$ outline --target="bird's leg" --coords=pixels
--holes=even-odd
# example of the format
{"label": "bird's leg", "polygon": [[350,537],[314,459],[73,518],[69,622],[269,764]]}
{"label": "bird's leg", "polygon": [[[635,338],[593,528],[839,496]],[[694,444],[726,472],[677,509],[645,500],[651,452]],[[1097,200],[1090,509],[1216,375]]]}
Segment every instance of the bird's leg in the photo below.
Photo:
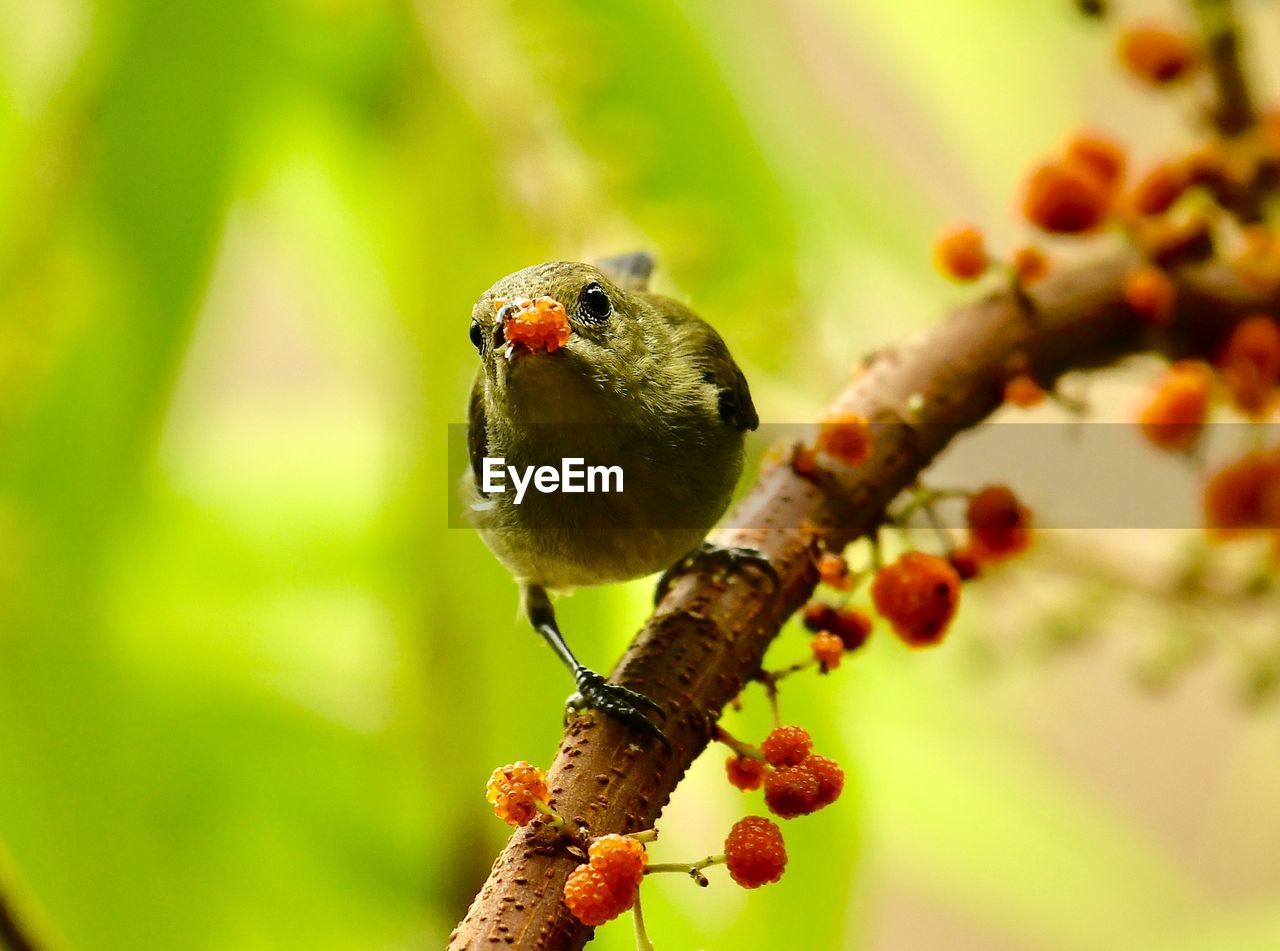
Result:
{"label": "bird's leg", "polygon": [[596,709],[658,739],[669,748],[670,744],[662,730],[642,712],[641,707],[665,716],[665,712],[659,705],[641,693],[608,681],[601,675],[581,664],[567,644],[558,626],[549,596],[544,588],[538,585],[525,585],[521,587],[522,605],[529,622],[550,646],[573,675],[577,690],[569,699],[567,705],[569,710]]}
{"label": "bird's leg", "polygon": [[654,605],[661,602],[672,584],[680,575],[696,568],[714,565],[722,575],[752,567],[761,571],[776,585],[778,577],[776,570],[768,558],[756,549],[748,547],[724,546],[705,539],[691,552],[664,572],[660,578],[655,593]]}

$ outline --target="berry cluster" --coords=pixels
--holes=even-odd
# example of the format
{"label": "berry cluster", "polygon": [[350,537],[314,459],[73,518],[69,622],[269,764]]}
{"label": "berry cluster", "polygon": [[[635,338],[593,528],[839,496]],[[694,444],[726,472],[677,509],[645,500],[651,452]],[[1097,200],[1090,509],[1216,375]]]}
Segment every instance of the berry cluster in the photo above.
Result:
{"label": "berry cluster", "polygon": [[797,726],[781,726],[774,729],[756,749],[746,746],[719,730],[718,737],[736,751],[726,762],[726,773],[731,784],[745,791],[752,791],[763,786],[765,802],[770,811],[781,818],[789,819],[815,812],[835,802],[844,787],[844,772],[834,760],[813,753],[810,733]]}
{"label": "berry cluster", "polygon": [[631,836],[608,834],[595,839],[589,846],[588,861],[573,870],[566,881],[564,895],[567,907],[582,924],[597,926],[617,917],[635,905],[648,863],[648,857],[643,843]]}

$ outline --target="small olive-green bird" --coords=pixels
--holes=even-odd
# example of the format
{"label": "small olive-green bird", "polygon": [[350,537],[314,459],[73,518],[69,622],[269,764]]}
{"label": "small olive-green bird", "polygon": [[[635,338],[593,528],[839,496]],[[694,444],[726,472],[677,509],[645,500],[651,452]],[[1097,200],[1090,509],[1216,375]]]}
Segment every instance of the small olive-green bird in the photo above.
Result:
{"label": "small olive-green bird", "polygon": [[[593,707],[664,740],[665,736],[644,711],[663,712],[643,694],[610,682],[578,661],[559,630],[549,592],[629,580],[668,568],[660,592],[673,572],[709,555],[735,565],[748,561],[769,570],[767,562],[751,549],[726,549],[701,541],[727,507],[743,466],[745,433],[759,424],[747,382],[718,332],[683,304],[646,290],[653,263],[647,254],[632,254],[596,263],[553,262],[520,270],[501,279],[482,295],[473,309],[469,335],[481,361],[470,396],[468,439],[471,466],[462,483],[467,512],[483,539],[519,584],[523,613],[572,673],[578,691],[568,700],[571,708]],[[511,484],[532,467],[560,468],[565,459],[621,469],[620,486],[601,480],[596,492],[542,491],[527,474],[522,498]],[[514,312],[535,302],[560,320],[558,346],[526,346],[513,327]]]}

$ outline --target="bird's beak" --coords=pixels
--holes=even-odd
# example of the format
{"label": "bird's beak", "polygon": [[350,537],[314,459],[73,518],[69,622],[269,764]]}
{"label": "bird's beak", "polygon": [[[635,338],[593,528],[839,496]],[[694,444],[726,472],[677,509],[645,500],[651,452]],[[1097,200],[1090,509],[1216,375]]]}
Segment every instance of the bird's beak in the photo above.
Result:
{"label": "bird's beak", "polygon": [[497,332],[506,345],[502,353],[509,362],[522,352],[539,353],[551,353],[567,344],[572,333],[564,306],[551,297],[507,299],[494,299],[494,305],[497,310]]}

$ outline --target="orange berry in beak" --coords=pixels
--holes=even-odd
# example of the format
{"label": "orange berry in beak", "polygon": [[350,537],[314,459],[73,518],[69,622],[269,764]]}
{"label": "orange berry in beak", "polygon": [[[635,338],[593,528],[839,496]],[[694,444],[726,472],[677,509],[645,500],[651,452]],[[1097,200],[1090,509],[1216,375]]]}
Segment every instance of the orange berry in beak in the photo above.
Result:
{"label": "orange berry in beak", "polygon": [[505,309],[503,332],[506,340],[521,345],[533,352],[553,352],[568,343],[571,332],[565,309],[559,302],[548,296],[532,299],[523,298],[498,304],[500,309]]}

